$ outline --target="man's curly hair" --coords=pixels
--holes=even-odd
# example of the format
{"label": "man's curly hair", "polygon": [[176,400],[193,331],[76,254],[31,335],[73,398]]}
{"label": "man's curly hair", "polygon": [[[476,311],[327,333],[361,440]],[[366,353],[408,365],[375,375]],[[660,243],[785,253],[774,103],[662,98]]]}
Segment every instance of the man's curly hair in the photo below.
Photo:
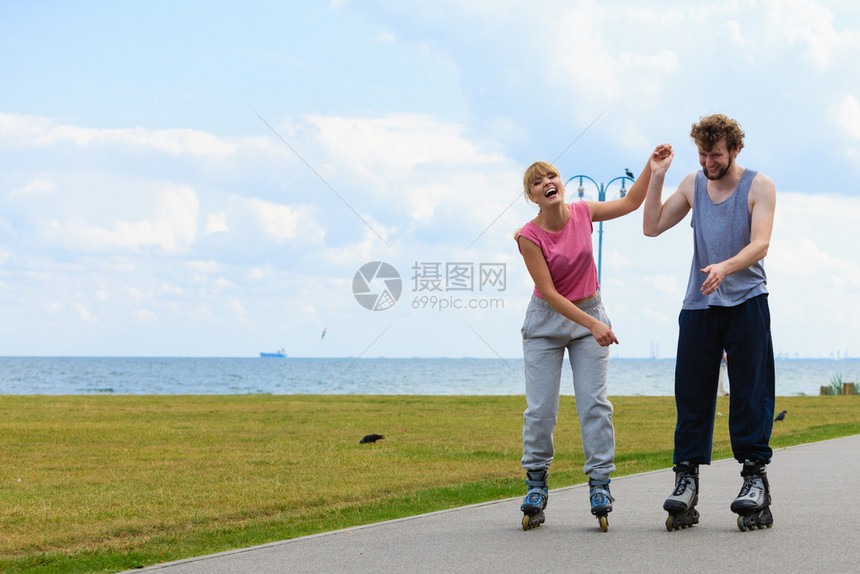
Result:
{"label": "man's curly hair", "polygon": [[690,135],[698,147],[708,153],[721,139],[726,138],[727,150],[731,152],[735,150],[740,151],[744,145],[743,140],[745,135],[737,121],[722,114],[714,114],[709,116],[701,117],[699,122],[693,124]]}

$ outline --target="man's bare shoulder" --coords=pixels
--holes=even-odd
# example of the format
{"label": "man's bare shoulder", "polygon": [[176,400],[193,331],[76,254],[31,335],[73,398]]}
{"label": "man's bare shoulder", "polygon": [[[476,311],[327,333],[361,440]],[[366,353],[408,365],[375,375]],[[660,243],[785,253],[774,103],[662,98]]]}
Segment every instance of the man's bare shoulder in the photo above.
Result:
{"label": "man's bare shoulder", "polygon": [[773,188],[775,185],[772,179],[764,174],[758,171],[753,179],[751,186],[752,187],[764,186]]}
{"label": "man's bare shoulder", "polygon": [[679,185],[679,189],[682,186],[688,186],[692,187],[695,183],[695,181],[698,171],[694,171],[687,174],[684,178]]}
{"label": "man's bare shoulder", "polygon": [[677,188],[676,193],[681,195],[686,198],[689,205],[692,206],[697,172],[694,171],[688,174],[680,183]]}
{"label": "man's bare shoulder", "polygon": [[753,201],[758,198],[767,199],[775,197],[775,184],[771,178],[759,172],[755,176],[750,186],[750,197]]}

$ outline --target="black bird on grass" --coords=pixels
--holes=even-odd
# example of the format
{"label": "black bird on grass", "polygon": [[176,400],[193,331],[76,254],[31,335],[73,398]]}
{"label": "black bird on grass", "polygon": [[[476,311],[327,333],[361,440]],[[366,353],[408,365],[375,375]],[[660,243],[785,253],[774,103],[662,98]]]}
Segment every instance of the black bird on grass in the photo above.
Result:
{"label": "black bird on grass", "polygon": [[384,439],[384,435],[374,434],[368,434],[360,440],[359,444],[374,443],[379,440]]}
{"label": "black bird on grass", "polygon": [[787,411],[786,410],[782,410],[776,417],[774,420],[774,422],[784,420],[785,416],[787,413]]}

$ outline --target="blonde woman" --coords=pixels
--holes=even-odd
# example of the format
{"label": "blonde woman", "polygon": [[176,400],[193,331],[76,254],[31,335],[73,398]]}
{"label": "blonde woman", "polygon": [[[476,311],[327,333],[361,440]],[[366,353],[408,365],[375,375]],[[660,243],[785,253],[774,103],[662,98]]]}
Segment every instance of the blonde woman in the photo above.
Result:
{"label": "blonde woman", "polygon": [[[607,372],[610,344],[619,343],[602,304],[592,246],[592,223],[617,218],[635,211],[644,201],[650,178],[650,164],[646,166],[625,197],[606,202],[580,201],[566,204],[565,189],[558,170],[547,162],[535,162],[525,172],[523,181],[525,198],[539,207],[538,216],[517,231],[515,239],[535,286],[522,328],[527,408],[524,414],[522,465],[527,474],[528,493],[522,505],[524,531],[538,526],[545,521],[544,512],[548,498],[547,475],[554,457],[553,434],[557,421],[562,362],[567,349],[571,366],[585,459],[584,472],[589,478],[591,509],[605,532],[608,528],[607,513],[611,511],[613,499],[609,491],[610,473],[614,471],[615,446],[611,404],[607,398]],[[651,156],[662,159],[671,153],[671,146],[658,146]]]}

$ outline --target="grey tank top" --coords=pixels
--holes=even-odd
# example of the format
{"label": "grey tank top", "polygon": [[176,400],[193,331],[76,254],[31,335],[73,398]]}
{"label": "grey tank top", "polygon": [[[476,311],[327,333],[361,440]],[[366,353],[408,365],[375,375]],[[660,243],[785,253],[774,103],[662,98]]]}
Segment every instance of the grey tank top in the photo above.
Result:
{"label": "grey tank top", "polygon": [[751,183],[758,172],[746,169],[737,187],[729,198],[720,203],[713,203],[707,192],[707,179],[701,171],[696,174],[691,225],[694,232],[694,247],[692,264],[683,309],[706,309],[711,306],[729,307],[738,305],[751,298],[767,292],[765,272],[762,259],[746,269],[725,277],[716,291],[708,296],[702,295],[700,289],[707,275],[699,271],[709,265],[724,261],[734,256],[750,243],[751,229],[751,216],[748,204],[748,197]]}

